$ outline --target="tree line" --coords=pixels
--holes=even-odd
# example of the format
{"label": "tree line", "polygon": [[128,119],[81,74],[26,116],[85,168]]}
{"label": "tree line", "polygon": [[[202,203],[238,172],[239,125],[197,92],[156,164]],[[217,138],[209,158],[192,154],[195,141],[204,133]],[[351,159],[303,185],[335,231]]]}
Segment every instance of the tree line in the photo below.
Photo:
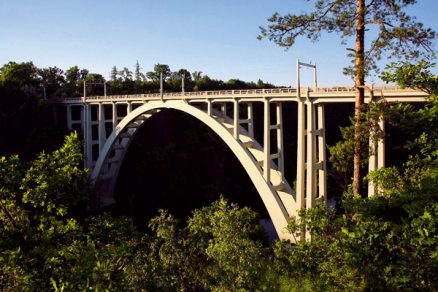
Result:
{"label": "tree line", "polygon": [[261,88],[271,88],[275,86],[260,80],[256,82],[246,82],[239,79],[231,79],[225,82],[221,80],[214,79],[199,71],[193,72],[183,69],[172,71],[168,65],[156,64],[153,71],[143,73],[138,61],[133,72],[126,67],[120,70],[113,66],[109,81],[102,74],[92,73],[87,69],[73,66],[64,71],[57,67],[39,68],[31,62],[18,63],[12,61],[0,67],[0,138],[0,153],[5,154],[20,153],[27,157],[45,149],[53,150],[55,145],[59,147],[66,129],[61,126],[55,124],[52,109],[43,101],[55,98],[78,97],[84,95],[84,82],[86,86],[86,96],[104,95],[104,86],[106,82],[107,94],[131,94],[160,92],[160,74],[163,73],[164,85],[164,91],[182,91],[182,78],[184,78],[185,91],[238,89]]}
{"label": "tree line", "polygon": [[99,73],[91,73],[88,69],[72,66],[64,71],[58,67],[38,68],[31,62],[16,63],[11,61],[0,68],[0,86],[6,87],[12,90],[21,90],[28,95],[35,95],[41,98],[57,98],[83,96],[84,92],[84,81],[86,85],[86,95],[103,95],[105,82],[108,94],[130,94],[159,92],[160,88],[160,75],[162,73],[165,91],[177,92],[182,90],[183,82],[185,91],[221,90],[236,89],[273,88],[272,84],[264,82],[260,79],[256,82],[246,82],[239,79],[232,79],[225,81],[214,79],[200,71],[190,72],[186,69],[180,69],[173,72],[167,64],[155,64],[152,72],[143,72],[138,60],[133,71],[126,67],[119,70],[116,66],[112,67],[109,80]]}

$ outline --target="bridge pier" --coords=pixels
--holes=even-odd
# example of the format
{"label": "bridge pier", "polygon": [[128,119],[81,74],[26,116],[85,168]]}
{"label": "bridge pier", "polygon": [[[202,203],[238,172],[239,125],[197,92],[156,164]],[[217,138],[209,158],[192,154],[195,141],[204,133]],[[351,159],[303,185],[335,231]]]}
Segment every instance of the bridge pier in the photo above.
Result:
{"label": "bridge pier", "polygon": [[325,119],[324,104],[317,105],[318,123],[318,163],[317,167],[318,171],[318,196],[317,200],[327,202],[327,163],[326,150],[325,127]]}
{"label": "bridge pier", "polygon": [[86,167],[90,169],[94,168],[93,167],[93,147],[92,126],[92,105],[90,104],[86,104],[85,107],[85,121],[84,128],[85,126],[84,136],[87,138],[84,140],[88,141],[85,144],[86,152],[85,150]]}
{"label": "bridge pier", "polygon": [[271,131],[270,126],[270,103],[268,99],[264,99],[264,118],[263,116],[264,125],[263,130],[264,128],[263,148],[264,152],[263,161],[263,176],[266,182],[270,182],[271,163],[270,142],[271,139],[270,135]]}
{"label": "bridge pier", "polygon": [[[381,114],[378,123],[381,133],[377,140],[375,138],[376,132],[370,132],[369,142],[369,146],[370,150],[368,168],[368,173],[385,167],[385,125],[384,118]],[[370,197],[377,194],[378,190],[375,187],[372,181],[368,181],[368,197]]]}
{"label": "bridge pier", "polygon": [[[296,209],[299,210],[303,208],[313,208],[317,202],[326,202],[327,198],[327,172],[325,132],[325,123],[324,104],[314,104],[307,91],[307,100],[300,100],[298,103],[297,160],[296,197]],[[301,237],[310,240],[310,234],[307,230]]]}
{"label": "bridge pier", "polygon": [[306,161],[305,157],[306,153],[305,144],[306,131],[305,116],[305,102],[300,100],[298,103],[298,119],[297,142],[297,154],[296,187],[296,205],[297,211],[305,207],[305,161]]}

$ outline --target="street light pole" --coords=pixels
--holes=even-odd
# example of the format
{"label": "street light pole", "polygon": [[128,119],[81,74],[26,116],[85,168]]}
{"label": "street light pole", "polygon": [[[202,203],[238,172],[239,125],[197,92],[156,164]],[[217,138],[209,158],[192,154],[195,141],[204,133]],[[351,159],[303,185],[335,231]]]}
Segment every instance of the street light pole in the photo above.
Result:
{"label": "street light pole", "polygon": [[163,89],[163,74],[164,73],[160,72],[160,94],[162,102],[163,100],[163,94],[164,96]]}
{"label": "street light pole", "polygon": [[185,75],[183,72],[182,77],[182,92],[184,95],[185,90],[184,86],[185,88]]}
{"label": "street light pole", "polygon": [[84,78],[83,89],[83,99],[85,103],[86,95],[86,81]]}
{"label": "street light pole", "polygon": [[313,87],[314,85],[314,90],[316,93],[317,89],[317,69],[316,64],[314,65],[301,62],[297,58],[297,86],[299,89],[300,85],[300,76],[299,78],[300,70],[300,66],[304,66],[306,67],[313,68],[314,70],[314,82]]}

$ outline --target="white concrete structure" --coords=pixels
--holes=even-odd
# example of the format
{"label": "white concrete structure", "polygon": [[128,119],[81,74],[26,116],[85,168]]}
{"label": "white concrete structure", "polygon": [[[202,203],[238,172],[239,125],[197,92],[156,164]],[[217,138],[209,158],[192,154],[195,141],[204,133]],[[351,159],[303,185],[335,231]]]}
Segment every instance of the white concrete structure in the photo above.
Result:
{"label": "white concrete structure", "polygon": [[[228,145],[249,175],[266,207],[280,239],[292,239],[292,236],[285,231],[289,218],[296,215],[299,209],[313,207],[319,201],[325,201],[327,197],[327,187],[324,103],[355,102],[355,88],[337,87],[335,88],[302,88],[298,91],[291,88],[168,93],[84,97],[80,98],[68,98],[56,101],[67,107],[67,124],[69,128],[83,133],[85,141],[86,166],[92,170],[91,176],[97,195],[95,204],[106,205],[114,202],[113,191],[121,164],[132,139],[145,120],[164,109],[173,109],[185,112],[205,124],[213,131]],[[295,192],[285,178],[284,164],[282,104],[286,102],[298,102],[297,178]],[[366,98],[367,103],[373,97],[373,92],[380,92],[387,102],[416,102],[423,101],[427,94],[414,90],[402,90],[393,86],[369,89]],[[263,103],[263,141],[257,142],[254,137],[254,114],[253,107],[255,103]],[[384,142],[380,141],[369,145],[377,149],[370,158],[370,170],[384,166]],[[276,145],[271,145],[271,134],[276,131]],[[243,117],[240,111],[245,107],[247,115]],[[275,117],[271,117],[271,107],[275,109]],[[371,185],[369,196],[375,192]]]}

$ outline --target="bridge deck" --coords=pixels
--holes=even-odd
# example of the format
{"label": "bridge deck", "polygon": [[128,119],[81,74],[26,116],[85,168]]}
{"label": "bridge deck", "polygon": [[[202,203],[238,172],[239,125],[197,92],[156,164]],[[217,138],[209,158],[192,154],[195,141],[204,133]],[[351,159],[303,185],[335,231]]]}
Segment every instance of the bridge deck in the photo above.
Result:
{"label": "bridge deck", "polygon": [[[92,96],[57,99],[56,102],[67,104],[106,102],[116,102],[137,101],[144,102],[163,99],[164,100],[186,100],[189,102],[204,102],[208,100],[215,102],[225,102],[237,99],[243,102],[248,101],[260,101],[260,99],[269,98],[272,102],[295,101],[303,100],[308,97],[315,103],[327,103],[354,102],[355,98],[355,87],[331,87],[329,88],[319,88],[315,91],[309,90],[309,88],[301,88],[300,93],[300,98],[298,98],[296,89],[291,88],[258,89],[236,90],[201,91],[191,92],[166,92],[162,95],[157,93],[122,95]],[[376,99],[384,99],[389,102],[394,102],[402,100],[405,102],[419,102],[424,101],[428,94],[419,90],[411,89],[402,89],[393,85],[386,85],[373,88],[373,94]],[[370,92],[366,89],[365,96],[365,102],[369,102],[370,98]]]}

